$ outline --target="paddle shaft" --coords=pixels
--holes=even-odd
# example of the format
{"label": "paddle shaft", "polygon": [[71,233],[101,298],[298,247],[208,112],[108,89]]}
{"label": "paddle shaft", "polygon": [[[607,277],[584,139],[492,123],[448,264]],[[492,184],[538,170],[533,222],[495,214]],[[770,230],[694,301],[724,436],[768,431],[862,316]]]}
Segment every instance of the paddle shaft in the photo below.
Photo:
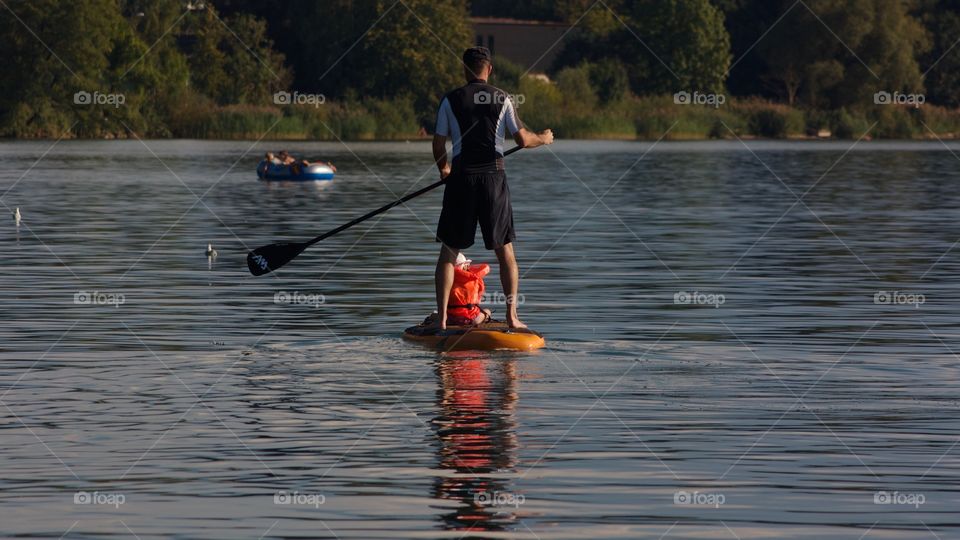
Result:
{"label": "paddle shaft", "polygon": [[[327,238],[389,210],[394,207],[420,196],[446,183],[446,178],[405,196],[355,219],[323,234],[305,243],[305,247],[308,247]],[[505,157],[518,151],[523,147],[517,146],[503,153]]]}

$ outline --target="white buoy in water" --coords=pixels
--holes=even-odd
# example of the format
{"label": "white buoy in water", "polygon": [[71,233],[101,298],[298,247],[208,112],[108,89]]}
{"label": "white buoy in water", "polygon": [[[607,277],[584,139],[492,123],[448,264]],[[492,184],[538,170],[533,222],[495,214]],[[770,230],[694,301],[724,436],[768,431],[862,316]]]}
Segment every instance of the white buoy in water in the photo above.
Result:
{"label": "white buoy in water", "polygon": [[217,252],[212,246],[212,244],[208,243],[206,254],[208,258],[214,258],[217,256]]}
{"label": "white buoy in water", "polygon": [[21,214],[19,208],[20,207],[17,207],[14,212],[14,216],[15,224],[18,228],[20,226],[21,218]]}

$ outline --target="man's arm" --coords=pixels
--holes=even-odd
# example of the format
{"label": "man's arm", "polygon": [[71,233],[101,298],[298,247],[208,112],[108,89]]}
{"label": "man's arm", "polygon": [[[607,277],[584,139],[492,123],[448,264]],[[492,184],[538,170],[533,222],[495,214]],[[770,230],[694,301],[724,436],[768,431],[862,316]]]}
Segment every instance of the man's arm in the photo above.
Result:
{"label": "man's arm", "polygon": [[441,100],[438,112],[435,133],[433,140],[433,155],[437,166],[440,171],[441,180],[445,180],[451,171],[451,165],[449,162],[446,150],[446,143],[447,139],[451,134],[451,124],[457,120],[453,116],[449,103],[446,97]]}
{"label": "man's arm", "polygon": [[447,137],[435,134],[433,140],[433,155],[441,175],[441,179],[445,179],[451,172],[451,166],[448,160],[446,145]]}
{"label": "man's arm", "polygon": [[547,129],[539,133],[535,133],[526,129],[521,127],[514,135],[514,139],[518,146],[525,148],[534,148],[543,145],[548,145],[553,143],[554,137],[551,129]]}
{"label": "man's arm", "polygon": [[554,137],[551,129],[547,129],[539,133],[532,132],[523,127],[522,123],[517,116],[517,112],[512,100],[508,98],[505,102],[504,119],[506,128],[512,134],[517,145],[522,148],[534,148],[539,146],[552,144]]}

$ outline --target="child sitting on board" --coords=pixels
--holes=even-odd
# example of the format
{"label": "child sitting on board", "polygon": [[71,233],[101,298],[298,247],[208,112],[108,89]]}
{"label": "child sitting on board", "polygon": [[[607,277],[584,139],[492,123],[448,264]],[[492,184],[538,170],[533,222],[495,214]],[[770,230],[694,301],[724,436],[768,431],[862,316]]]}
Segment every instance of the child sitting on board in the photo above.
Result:
{"label": "child sitting on board", "polygon": [[[460,252],[454,266],[454,281],[449,300],[447,314],[447,326],[465,326],[478,325],[490,320],[491,310],[479,307],[485,289],[483,278],[491,271],[489,265],[483,263],[475,265]],[[436,321],[438,315],[435,311],[423,322],[430,324]]]}

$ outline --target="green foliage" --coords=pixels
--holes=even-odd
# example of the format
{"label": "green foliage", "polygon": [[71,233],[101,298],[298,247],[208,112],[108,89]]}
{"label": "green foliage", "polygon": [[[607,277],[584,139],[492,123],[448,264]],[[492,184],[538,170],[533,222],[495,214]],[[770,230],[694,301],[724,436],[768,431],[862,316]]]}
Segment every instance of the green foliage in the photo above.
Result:
{"label": "green foliage", "polygon": [[270,128],[277,120],[280,114],[276,109],[268,107],[261,107],[249,105],[230,105],[217,110],[213,117],[213,123],[207,128],[216,133],[231,133],[234,137],[245,138],[255,138],[260,134],[267,133]]}
{"label": "green foliage", "polygon": [[[10,10],[0,10],[0,47],[8,56],[9,63],[0,81],[0,136],[83,136],[87,137],[143,135],[170,136],[177,127],[170,124],[183,123],[184,100],[212,99],[223,105],[266,102],[274,89],[287,86],[290,78],[281,56],[272,50],[264,23],[244,14],[222,22],[212,8],[184,13],[182,2],[171,0],[80,0],[72,2],[38,0],[10,4]],[[114,103],[76,103],[75,94],[109,95]]]}
{"label": "green foliage", "polygon": [[960,38],[960,0],[927,0],[921,3],[915,13],[927,30],[931,41],[930,49],[920,56],[920,63],[925,73],[925,83],[928,101],[953,107],[960,106],[960,57],[955,47]]}
{"label": "green foliage", "polygon": [[578,67],[565,68],[556,74],[556,86],[563,98],[563,110],[581,114],[592,110],[596,107],[598,99],[590,80],[590,66],[585,64]]}
{"label": "green foliage", "polygon": [[557,124],[562,112],[563,97],[554,84],[534,77],[527,76],[521,79],[519,86],[519,95],[523,96],[524,103],[518,106],[518,115],[522,123],[531,129],[538,130],[553,126]]}
{"label": "green foliage", "polygon": [[376,118],[365,109],[360,108],[358,109],[344,109],[343,114],[338,116],[336,124],[339,128],[340,136],[350,140],[373,140],[376,132]]}
{"label": "green foliage", "polygon": [[471,32],[467,21],[468,10],[465,0],[329,0],[322,2],[311,0],[291,0],[267,3],[260,0],[222,0],[216,3],[233,12],[254,13],[270,23],[270,36],[295,70],[294,87],[303,92],[322,93],[332,99],[345,99],[353,92],[366,98],[389,99],[412,95],[421,124],[432,123],[439,97],[462,83],[463,71],[460,56],[464,48],[471,45]]}
{"label": "green foliage", "polygon": [[603,105],[621,100],[629,93],[629,81],[627,71],[621,62],[612,58],[603,58],[598,63],[590,64],[589,69],[590,81]]}
{"label": "green foliage", "polygon": [[[739,67],[734,71],[732,89],[739,93],[768,93],[792,105],[830,109],[871,104],[874,93],[880,90],[908,92],[920,90],[922,80],[915,56],[928,48],[924,28],[907,11],[908,3],[885,0],[809,0],[799,3],[789,0],[740,0],[723,3],[728,15],[727,27],[739,37],[732,42]],[[763,87],[743,81],[762,81]]]}
{"label": "green foliage", "polygon": [[591,80],[591,76],[594,66],[585,62],[579,66],[566,68],[557,73],[555,86],[560,95],[561,103],[560,108],[561,114],[557,115],[556,122],[549,124],[557,136],[564,138],[574,138],[589,137],[593,133],[602,133],[611,138],[633,138],[636,132],[633,122],[624,109],[612,106],[602,106]]}
{"label": "green foliage", "polygon": [[621,100],[629,94],[629,87],[626,71],[617,60],[606,59],[598,63],[585,62],[575,67],[562,68],[555,76],[557,86],[563,96],[567,106],[582,107],[593,107],[599,103],[605,105]]}
{"label": "green foliage", "polygon": [[844,108],[836,112],[832,124],[832,132],[836,137],[846,139],[854,139],[858,137],[869,129],[870,125],[863,116]]}
{"label": "green foliage", "polygon": [[0,133],[14,136],[61,135],[74,130],[91,132],[108,122],[109,118],[119,116],[118,111],[87,107],[78,110],[73,103],[74,93],[81,90],[109,92],[114,82],[104,76],[110,72],[111,57],[117,42],[123,40],[124,22],[113,0],[90,0],[64,3],[53,0],[14,3],[0,12],[0,47],[5,57],[4,75],[0,79]]}
{"label": "green foliage", "polygon": [[405,140],[418,137],[418,126],[411,99],[407,98],[392,100],[369,100],[365,102],[329,102],[321,106],[293,105],[278,107],[247,105],[219,106],[207,98],[200,97],[196,99],[185,100],[173,110],[170,124],[173,136],[190,138],[252,139],[268,136],[272,139],[355,140]]}
{"label": "green foliage", "polygon": [[414,105],[424,121],[433,117],[441,95],[463,83],[463,68],[460,57],[464,49],[470,44],[466,5],[462,0],[406,0],[399,3],[378,0],[377,13],[383,13],[393,7],[369,32],[360,43],[363,65],[360,71],[352,74],[351,87],[368,97],[391,98],[413,95]]}
{"label": "green foliage", "polygon": [[[601,5],[589,0],[494,1],[468,6],[467,0],[291,0],[269,3],[258,0],[212,0],[205,9],[185,10],[184,0],[34,0],[6,2],[9,9],[0,9],[0,47],[7,61],[0,82],[0,137],[124,137],[128,136],[253,137],[267,133],[278,138],[408,139],[433,124],[439,96],[464,82],[459,53],[472,42],[467,13],[576,21],[578,32],[569,35],[550,77],[524,76],[524,69],[498,56],[492,83],[520,96],[519,115],[533,129],[551,128],[561,137],[659,138],[669,127],[671,138],[797,137],[829,129],[838,137],[857,138],[876,122],[872,137],[929,137],[925,124],[942,134],[960,134],[960,112],[931,105],[960,106],[960,0],[701,0],[608,0]],[[676,106],[669,95],[678,90],[733,94],[722,107]],[[926,94],[927,104],[919,109],[873,104],[873,94],[880,91]],[[271,96],[278,90],[325,94],[327,103],[318,107],[303,105],[275,106]],[[74,103],[76,92],[124,97],[119,105]]]}
{"label": "green foliage", "polygon": [[631,98],[625,101],[624,116],[634,121],[637,137],[653,141],[661,138],[676,139],[732,138],[734,134],[744,135],[743,121],[726,107],[678,106],[674,103],[673,97],[668,95]]}
{"label": "green foliage", "polygon": [[886,106],[884,107],[877,107],[874,111],[874,120],[878,123],[871,132],[876,138],[892,139],[908,139],[912,138],[920,132],[922,128],[919,124],[912,119],[912,109],[905,107],[894,107]]}
{"label": "green foliage", "polygon": [[960,110],[953,108],[948,108],[932,106],[925,106],[914,112],[914,119],[921,126],[916,135],[922,138],[930,138],[935,136],[945,138],[957,138],[960,134]]}
{"label": "green foliage", "polygon": [[569,114],[564,114],[554,126],[554,131],[557,136],[564,138],[596,138],[600,133],[603,138],[616,139],[635,139],[637,135],[634,119],[615,108],[604,108],[590,113],[577,115]]}
{"label": "green foliage", "polygon": [[273,50],[271,41],[267,38],[265,23],[248,14],[238,14],[222,20],[213,10],[207,9],[186,20],[184,35],[192,41],[188,56],[192,85],[196,90],[221,104],[268,104],[274,92],[288,88],[291,78],[289,71],[283,64],[283,56]]}
{"label": "green foliage", "polygon": [[404,139],[411,136],[419,127],[418,120],[414,105],[414,99],[410,96],[401,96],[391,100],[369,100],[365,105],[370,112],[376,123],[375,137],[380,140]]}
{"label": "green foliage", "polygon": [[787,124],[785,116],[773,110],[767,109],[763,109],[750,116],[748,120],[748,127],[751,134],[761,137],[768,138],[785,138],[787,134]]}
{"label": "green foliage", "polygon": [[494,85],[510,93],[516,93],[519,89],[521,79],[525,71],[521,66],[510,61],[504,58],[496,58],[494,61],[494,70],[490,82]]}
{"label": "green foliage", "polygon": [[641,95],[670,93],[680,90],[711,92],[722,92],[730,60],[730,40],[723,23],[723,14],[707,0],[679,0],[668,2],[656,0],[612,0],[606,4],[609,9],[590,9],[582,19],[583,32],[558,57],[558,67],[577,65],[584,60],[596,62],[608,58],[614,58],[626,67],[631,89]]}

